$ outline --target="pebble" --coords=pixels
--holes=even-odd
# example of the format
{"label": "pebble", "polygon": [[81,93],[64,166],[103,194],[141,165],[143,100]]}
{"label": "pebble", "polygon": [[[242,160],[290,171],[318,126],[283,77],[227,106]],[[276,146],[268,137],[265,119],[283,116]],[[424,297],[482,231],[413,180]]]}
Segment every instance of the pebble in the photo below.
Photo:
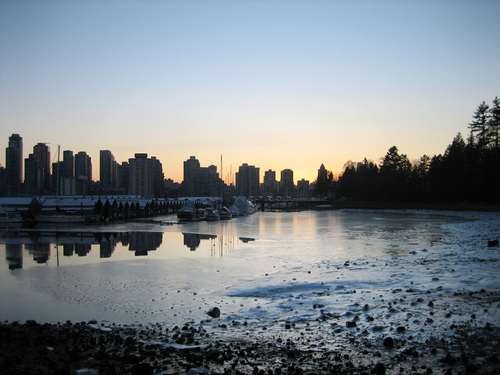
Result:
{"label": "pebble", "polygon": [[371,369],[371,374],[380,375],[385,375],[386,373],[386,368],[384,364],[385,363],[379,362],[373,367],[372,371]]}
{"label": "pebble", "polygon": [[212,316],[210,317],[216,318],[220,317],[221,312],[219,308],[217,307],[212,307],[207,313],[207,315]]}
{"label": "pebble", "polygon": [[394,341],[392,337],[386,337],[383,342],[384,347],[389,348],[387,349],[392,349],[394,346]]}

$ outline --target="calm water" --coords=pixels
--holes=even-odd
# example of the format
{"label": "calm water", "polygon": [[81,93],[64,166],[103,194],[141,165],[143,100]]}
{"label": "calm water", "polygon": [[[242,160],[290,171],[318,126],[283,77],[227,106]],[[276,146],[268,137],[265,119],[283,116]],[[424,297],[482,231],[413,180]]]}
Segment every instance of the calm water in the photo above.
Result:
{"label": "calm water", "polygon": [[[450,226],[465,221],[457,216],[414,212],[310,211],[294,213],[278,213],[266,212],[219,222],[178,223],[174,215],[157,218],[155,222],[137,222],[99,226],[40,228],[29,231],[0,231],[0,319],[8,321],[33,319],[50,322],[70,320],[75,321],[93,319],[121,323],[176,322],[206,320],[205,312],[212,306],[220,306],[224,317],[268,320],[279,319],[297,297],[317,296],[325,287],[341,290],[353,288],[370,292],[375,288],[388,289],[397,278],[388,281],[390,273],[403,274],[399,268],[381,272],[379,267],[391,260],[405,268],[405,262],[418,252],[430,254],[447,248],[446,240],[450,235]],[[401,275],[400,282],[410,282]]]}

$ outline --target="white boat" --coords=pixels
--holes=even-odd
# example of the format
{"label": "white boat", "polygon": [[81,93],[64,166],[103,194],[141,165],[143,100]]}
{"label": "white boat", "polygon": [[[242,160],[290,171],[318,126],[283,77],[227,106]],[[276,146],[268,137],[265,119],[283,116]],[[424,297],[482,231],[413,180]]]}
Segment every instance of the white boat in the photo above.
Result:
{"label": "white boat", "polygon": [[10,210],[4,206],[0,204],[0,228],[4,229],[8,229],[12,228],[14,229],[22,227],[24,221],[22,217],[18,211]]}
{"label": "white boat", "polygon": [[255,206],[248,200],[243,196],[238,196],[235,201],[233,205],[234,206],[239,210],[239,216],[244,216],[248,214],[251,214],[255,212]]}
{"label": "white boat", "polygon": [[220,220],[220,216],[218,211],[213,209],[209,209],[205,210],[206,214],[205,215],[205,219],[208,221],[216,221]]}
{"label": "white boat", "polygon": [[39,215],[37,218],[38,223],[51,223],[64,224],[64,223],[68,224],[87,223],[87,218],[83,215],[79,214],[75,211],[67,211],[61,214],[47,215]]}
{"label": "white boat", "polygon": [[226,220],[231,219],[232,215],[232,214],[229,209],[225,206],[223,206],[217,211],[219,211],[219,215],[221,220]]}
{"label": "white boat", "polygon": [[238,207],[234,206],[236,205],[231,205],[233,206],[230,206],[229,210],[232,216],[232,217],[236,217],[239,216],[239,211]]}
{"label": "white boat", "polygon": [[194,202],[187,202],[181,207],[177,213],[177,215],[178,219],[183,220],[195,221],[204,219],[205,215],[205,211],[202,209],[197,209]]}

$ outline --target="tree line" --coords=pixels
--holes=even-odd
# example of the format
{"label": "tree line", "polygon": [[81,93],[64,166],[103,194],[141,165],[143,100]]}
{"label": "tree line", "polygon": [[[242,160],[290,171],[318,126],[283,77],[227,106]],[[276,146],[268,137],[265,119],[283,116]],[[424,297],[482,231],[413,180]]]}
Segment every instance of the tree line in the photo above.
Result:
{"label": "tree line", "polygon": [[467,139],[458,133],[443,154],[432,156],[424,155],[417,161],[412,164],[405,154],[401,154],[396,146],[391,147],[378,165],[366,158],[359,165],[349,161],[345,164],[343,173],[335,180],[329,171],[326,176],[318,176],[316,193],[329,194],[356,200],[393,202],[450,203],[470,202],[479,203],[500,203],[500,144],[499,140],[500,116],[500,100],[496,96],[490,106],[483,101],[473,114]]}

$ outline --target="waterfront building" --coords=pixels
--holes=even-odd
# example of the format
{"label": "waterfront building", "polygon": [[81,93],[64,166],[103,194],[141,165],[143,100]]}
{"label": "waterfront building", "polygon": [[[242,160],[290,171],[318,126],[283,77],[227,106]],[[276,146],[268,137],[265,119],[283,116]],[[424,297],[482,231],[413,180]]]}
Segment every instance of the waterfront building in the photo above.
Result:
{"label": "waterfront building", "polygon": [[297,187],[296,191],[297,191],[296,197],[299,198],[310,198],[311,196],[310,188],[310,184],[308,180],[302,179],[297,182]]}
{"label": "waterfront building", "polygon": [[[59,188],[58,195],[75,195],[76,191],[75,187],[76,185],[76,181],[74,181],[74,157],[73,152],[69,150],[65,150],[63,153],[63,160],[59,160],[58,162],[52,163],[52,185],[55,189]],[[59,181],[56,180],[59,178]]]}
{"label": "waterfront building", "polygon": [[294,197],[294,190],[295,188],[293,176],[293,171],[290,169],[285,169],[281,171],[280,190],[280,192],[283,197]]}
{"label": "waterfront building", "polygon": [[80,151],[75,155],[74,160],[74,176],[80,179],[88,180],[89,184],[92,180],[92,164],[90,156],[89,157],[85,151]]}
{"label": "waterfront building", "polygon": [[42,164],[34,154],[29,154],[29,157],[25,161],[25,180],[24,178],[25,185],[24,190],[30,195],[38,195],[42,193],[44,182],[44,169]]}
{"label": "waterfront building", "polygon": [[273,196],[277,195],[278,189],[278,181],[276,181],[276,172],[269,169],[269,170],[265,172],[264,176],[263,189],[263,195],[266,196]]}
{"label": "waterfront building", "polygon": [[12,134],[9,138],[9,142],[6,151],[6,187],[7,195],[11,196],[12,195],[16,196],[20,194],[21,186],[22,182],[23,168],[23,142],[22,137],[18,134]]}
{"label": "waterfront building", "polygon": [[238,195],[247,196],[245,197],[255,196],[259,195],[260,168],[244,163],[239,168],[239,172],[236,173],[236,190]]}
{"label": "waterfront building", "polygon": [[128,190],[130,181],[130,166],[128,162],[123,162],[120,164],[118,164],[117,172],[118,178],[118,187],[123,188]]}
{"label": "waterfront building", "polygon": [[183,192],[185,196],[196,196],[195,191],[197,176],[201,167],[200,168],[200,163],[195,156],[191,156],[188,160],[184,161],[183,176],[183,180],[182,184]]}
{"label": "waterfront building", "polygon": [[105,189],[106,188],[113,188],[117,187],[117,164],[113,155],[110,150],[100,150],[100,187]]}
{"label": "waterfront building", "polygon": [[59,195],[64,196],[84,196],[88,194],[89,188],[89,183],[86,179],[82,179],[77,177],[68,178],[62,177],[59,183]]}
{"label": "waterfront building", "polygon": [[63,161],[61,162],[59,176],[62,178],[72,178],[75,176],[74,173],[74,158],[73,151],[69,150],[65,150],[64,152],[63,150]]}
{"label": "waterfront building", "polygon": [[222,182],[218,175],[216,166],[212,165],[208,167],[201,167],[199,162],[193,155],[188,160],[184,162],[184,179],[182,185],[183,195],[192,197],[195,196],[220,196]]}
{"label": "waterfront building", "polygon": [[[154,157],[148,158],[148,155],[144,153],[136,153],[134,158],[129,159],[129,168],[130,172],[129,187],[129,194],[137,195],[141,195],[148,198],[158,197],[163,194],[163,177],[162,166],[159,160]],[[159,180],[162,180],[158,190],[162,191],[155,191],[155,185],[157,185]]]}
{"label": "waterfront building", "polygon": [[5,196],[7,195],[6,188],[6,168],[0,165],[0,196]]}
{"label": "waterfront building", "polygon": [[156,157],[152,156],[151,158],[152,166],[153,189],[153,196],[157,198],[164,197],[164,175],[162,165],[160,161]]}
{"label": "waterfront building", "polygon": [[33,153],[42,164],[44,169],[43,176],[43,187],[44,191],[50,191],[52,186],[51,175],[51,160],[50,147],[45,143],[39,143],[33,147]]}

